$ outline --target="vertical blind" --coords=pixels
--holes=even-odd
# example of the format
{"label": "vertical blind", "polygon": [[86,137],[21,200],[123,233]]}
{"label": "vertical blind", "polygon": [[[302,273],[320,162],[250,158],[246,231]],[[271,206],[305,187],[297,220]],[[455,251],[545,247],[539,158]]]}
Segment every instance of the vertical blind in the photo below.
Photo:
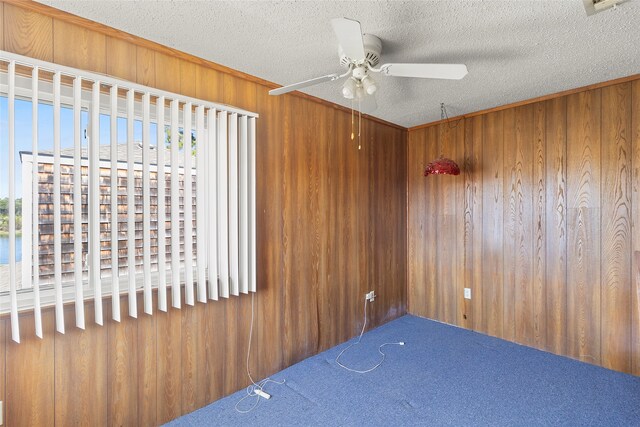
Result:
{"label": "vertical blind", "polygon": [[[140,311],[152,315],[154,308],[167,312],[169,286],[171,306],[180,309],[184,286],[184,304],[191,305],[256,291],[255,166],[256,123],[257,114],[224,105],[220,105],[10,53],[0,51],[0,160],[0,201],[6,201],[0,208],[0,313],[11,313],[11,339],[20,343],[19,311],[34,309],[35,335],[43,337],[41,310],[45,307],[55,305],[56,331],[65,333],[65,303],[74,303],[76,327],[85,328],[85,301],[92,298],[95,323],[104,324],[103,297],[110,297],[113,321],[121,321],[120,294],[127,294],[127,315],[137,317]],[[137,292],[143,295],[143,306],[137,307]],[[156,308],[152,296],[155,288],[158,294]]]}

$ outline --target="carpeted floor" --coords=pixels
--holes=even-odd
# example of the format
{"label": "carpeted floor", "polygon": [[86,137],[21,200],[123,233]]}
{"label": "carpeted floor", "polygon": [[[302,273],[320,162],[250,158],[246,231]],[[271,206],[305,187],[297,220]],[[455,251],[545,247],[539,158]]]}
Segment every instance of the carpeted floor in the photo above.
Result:
{"label": "carpeted floor", "polygon": [[[385,346],[386,360],[379,368],[368,374],[359,374],[346,371],[335,363],[336,356],[348,343],[340,345],[288,368],[273,376],[274,380],[287,380],[284,385],[268,384],[264,389],[273,396],[270,400],[261,399],[260,403],[251,413],[241,414],[233,409],[239,399],[247,394],[244,390],[171,422],[169,426],[248,425],[273,426],[347,426],[476,425],[509,426],[563,425],[572,426],[640,426],[640,378],[612,371],[454,327],[408,315],[364,334],[361,344],[350,349],[341,359],[342,364],[365,370],[379,361],[378,345],[387,342],[405,341],[405,346]],[[254,402],[253,398],[244,401],[242,407],[247,408]]]}

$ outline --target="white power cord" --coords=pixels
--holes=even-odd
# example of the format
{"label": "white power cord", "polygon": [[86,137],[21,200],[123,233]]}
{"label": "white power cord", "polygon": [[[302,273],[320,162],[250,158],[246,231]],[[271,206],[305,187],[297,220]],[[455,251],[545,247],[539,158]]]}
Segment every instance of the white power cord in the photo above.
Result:
{"label": "white power cord", "polygon": [[[249,341],[246,360],[246,372],[252,384],[248,386],[246,390],[247,394],[238,401],[235,406],[235,410],[240,413],[249,413],[258,406],[261,397],[265,399],[270,399],[272,396],[263,390],[267,383],[284,384],[285,380],[280,382],[267,378],[262,380],[257,383],[252,378],[249,367],[252,337],[254,321],[254,303],[255,293],[251,293],[251,318],[249,336]],[[243,401],[252,397],[256,397],[255,401],[253,405],[247,409],[240,409],[239,406]]]}
{"label": "white power cord", "polygon": [[364,313],[364,323],[360,334],[356,342],[352,343],[340,352],[335,361],[338,365],[348,371],[357,373],[361,374],[368,373],[372,371],[381,366],[384,361],[387,355],[382,351],[382,347],[389,345],[398,345],[402,346],[405,344],[404,342],[386,343],[381,344],[378,348],[378,352],[383,356],[379,363],[368,369],[364,370],[359,370],[348,367],[342,364],[339,360],[342,355],[348,350],[354,346],[360,344],[363,335],[366,327],[367,321],[367,306],[368,300],[365,296]]}

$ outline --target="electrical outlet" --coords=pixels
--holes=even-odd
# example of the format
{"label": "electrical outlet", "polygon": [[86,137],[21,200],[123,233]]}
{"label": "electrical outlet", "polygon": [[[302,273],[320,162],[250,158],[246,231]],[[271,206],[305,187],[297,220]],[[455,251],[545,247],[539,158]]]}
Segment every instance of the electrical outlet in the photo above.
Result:
{"label": "electrical outlet", "polygon": [[370,302],[374,302],[375,298],[375,291],[371,291],[365,294],[365,299]]}
{"label": "electrical outlet", "polygon": [[464,288],[464,298],[467,299],[471,299],[471,288]]}

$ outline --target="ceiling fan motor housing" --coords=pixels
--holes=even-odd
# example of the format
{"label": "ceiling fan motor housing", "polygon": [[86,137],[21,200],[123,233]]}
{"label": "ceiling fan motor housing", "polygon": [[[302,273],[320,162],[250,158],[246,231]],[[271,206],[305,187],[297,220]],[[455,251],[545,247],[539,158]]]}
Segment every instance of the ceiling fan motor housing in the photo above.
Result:
{"label": "ceiling fan motor housing", "polygon": [[379,64],[382,50],[382,41],[377,37],[370,34],[365,34],[362,36],[364,45],[365,55],[364,61],[358,60],[353,60],[345,55],[341,46],[339,46],[339,51],[340,63],[343,67],[348,68],[352,64],[358,65],[360,63],[362,64],[367,63],[371,67],[375,67]]}

